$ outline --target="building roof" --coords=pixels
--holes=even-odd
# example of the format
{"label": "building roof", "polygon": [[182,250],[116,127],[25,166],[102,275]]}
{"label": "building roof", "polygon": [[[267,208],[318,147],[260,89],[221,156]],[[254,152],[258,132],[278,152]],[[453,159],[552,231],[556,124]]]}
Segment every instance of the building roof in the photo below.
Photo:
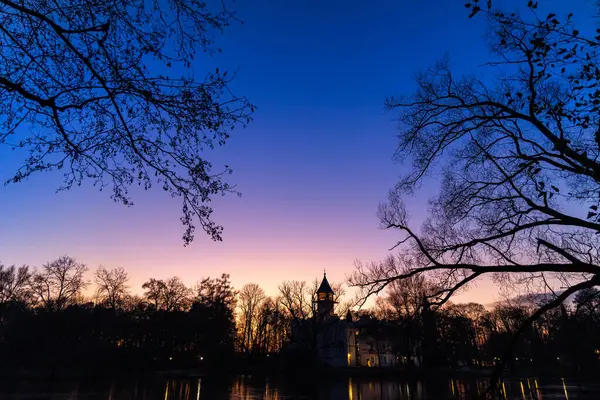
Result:
{"label": "building roof", "polygon": [[317,291],[317,293],[334,293],[326,277],[326,273],[324,273],[324,276],[322,281]]}

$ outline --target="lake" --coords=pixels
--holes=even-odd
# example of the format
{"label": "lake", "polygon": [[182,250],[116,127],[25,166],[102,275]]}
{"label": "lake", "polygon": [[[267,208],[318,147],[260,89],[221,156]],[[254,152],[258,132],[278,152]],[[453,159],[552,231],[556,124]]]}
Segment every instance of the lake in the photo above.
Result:
{"label": "lake", "polygon": [[[257,400],[337,399],[360,400],[412,400],[472,399],[484,391],[488,383],[485,379],[457,379],[397,380],[366,378],[337,378],[318,382],[246,377],[242,376],[226,381],[217,381],[213,379],[203,378],[170,379],[162,378],[139,380],[109,380],[47,381],[39,380],[0,382],[0,398],[14,400],[44,399],[53,400],[71,399],[144,400],[148,399],[175,400]],[[575,400],[600,398],[600,384],[582,384],[570,379],[545,379],[529,378],[518,380],[506,380],[503,385],[503,397],[509,400],[518,399],[532,399],[543,400],[562,399]]]}

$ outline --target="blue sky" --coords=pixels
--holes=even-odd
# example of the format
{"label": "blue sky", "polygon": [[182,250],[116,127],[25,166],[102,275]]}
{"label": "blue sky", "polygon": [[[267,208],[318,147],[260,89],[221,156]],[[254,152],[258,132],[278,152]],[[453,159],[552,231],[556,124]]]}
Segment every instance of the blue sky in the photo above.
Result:
{"label": "blue sky", "polygon": [[[198,58],[197,72],[214,68],[239,70],[231,88],[238,94],[247,96],[258,108],[248,129],[235,131],[230,143],[206,155],[217,164],[230,164],[235,171],[231,178],[244,196],[220,198],[214,202],[216,219],[225,226],[224,243],[214,243],[200,234],[192,245],[184,249],[178,217],[181,204],[167,197],[161,189],[134,193],[135,207],[128,208],[112,203],[106,192],[100,193],[90,185],[64,193],[54,194],[62,179],[56,173],[36,176],[21,184],[0,187],[0,260],[6,263],[38,265],[62,254],[73,255],[93,268],[100,264],[126,267],[132,278],[132,287],[137,290],[147,278],[180,275],[189,285],[203,277],[229,272],[237,286],[255,280],[273,295],[277,284],[285,279],[312,280],[326,267],[331,280],[340,281],[352,270],[354,259],[375,260],[383,258],[394,241],[394,233],[379,231],[375,208],[408,165],[392,162],[397,128],[393,115],[383,110],[385,96],[408,94],[413,90],[412,75],[447,54],[456,73],[483,73],[480,67],[489,57],[483,38],[484,19],[468,19],[463,1],[445,0],[363,1],[313,0],[238,0],[232,4],[243,24],[236,23],[215,39],[224,52],[211,58]],[[426,199],[436,191],[435,178],[408,203],[417,225],[426,213]],[[593,0],[567,2],[547,0],[544,7],[561,12],[590,13],[594,8]],[[0,148],[0,179],[5,180],[18,165],[20,153]],[[494,299],[486,283],[474,288],[468,298],[488,302]],[[495,1],[510,10],[523,1]]]}

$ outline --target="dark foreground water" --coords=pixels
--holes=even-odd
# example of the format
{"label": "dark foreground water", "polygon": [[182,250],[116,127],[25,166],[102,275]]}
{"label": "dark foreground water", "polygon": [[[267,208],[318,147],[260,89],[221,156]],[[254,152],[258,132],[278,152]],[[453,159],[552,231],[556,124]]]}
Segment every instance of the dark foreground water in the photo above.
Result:
{"label": "dark foreground water", "polygon": [[[285,379],[271,379],[247,377],[239,377],[231,380],[197,379],[165,379],[161,378],[141,380],[21,381],[0,382],[0,398],[13,400],[44,399],[72,399],[141,400],[151,399],[172,400],[231,400],[236,399],[253,400],[257,399],[266,400],[327,399],[372,400],[412,399],[425,400],[472,399],[485,391],[488,383],[486,379],[438,379],[416,380],[360,378],[343,378],[327,379],[323,377],[320,381]],[[585,399],[600,399],[600,383],[583,383],[568,379],[545,379],[530,378],[518,380],[505,380],[502,397],[509,399],[537,399],[541,400],[562,399],[576,400]]]}

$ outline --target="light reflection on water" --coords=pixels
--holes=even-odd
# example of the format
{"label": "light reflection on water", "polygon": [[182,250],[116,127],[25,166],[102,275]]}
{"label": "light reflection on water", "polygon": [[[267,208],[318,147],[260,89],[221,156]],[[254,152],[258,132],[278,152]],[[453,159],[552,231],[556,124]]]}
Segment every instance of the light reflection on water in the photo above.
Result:
{"label": "light reflection on water", "polygon": [[[0,398],[12,400],[44,399],[55,400],[103,399],[114,400],[148,400],[153,399],[176,400],[279,400],[318,399],[379,400],[463,400],[476,398],[485,393],[490,383],[485,379],[455,379],[397,380],[369,378],[337,378],[316,382],[311,380],[297,381],[290,379],[276,379],[244,377],[239,377],[228,381],[217,381],[205,378],[134,380],[29,381],[4,382],[0,383]],[[578,384],[574,381],[559,378],[543,380],[535,378],[524,378],[502,382],[500,398],[511,400],[575,400],[600,398],[600,384]]]}

